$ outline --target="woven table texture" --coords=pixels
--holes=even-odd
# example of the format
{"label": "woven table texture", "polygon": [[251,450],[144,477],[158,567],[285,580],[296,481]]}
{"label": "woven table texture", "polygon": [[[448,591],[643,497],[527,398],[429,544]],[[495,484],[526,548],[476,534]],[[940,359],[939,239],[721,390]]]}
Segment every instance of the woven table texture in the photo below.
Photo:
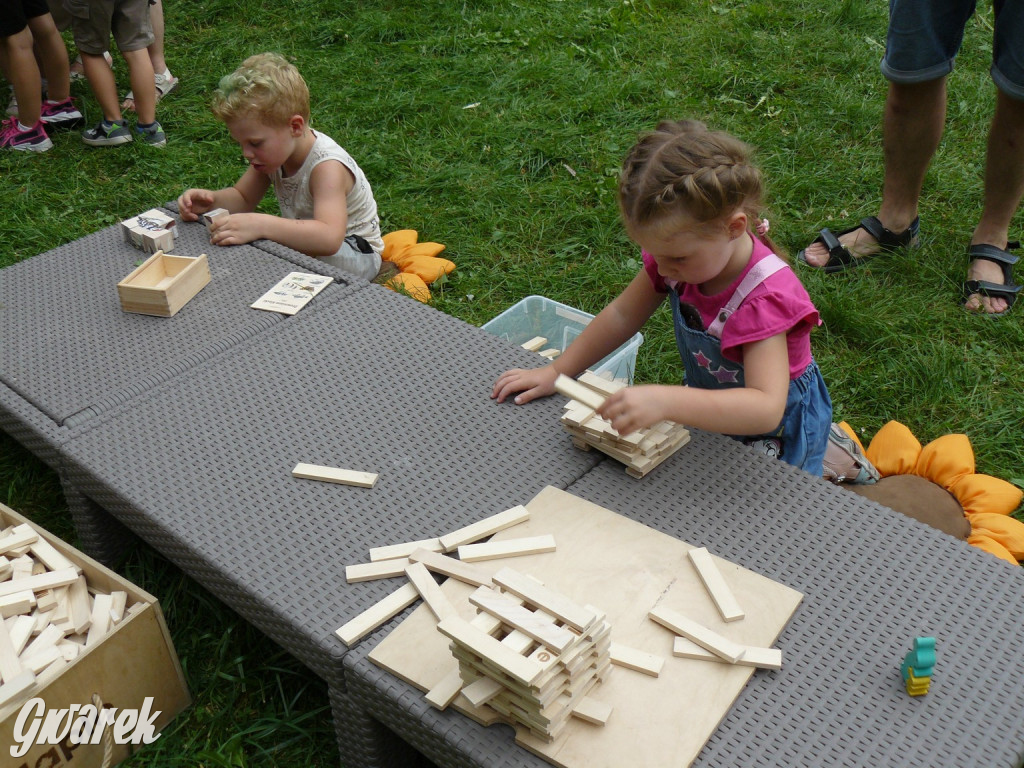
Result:
{"label": "woven table texture", "polygon": [[[571,493],[681,539],[805,593],[805,597],[775,645],[785,654],[781,671],[756,671],[693,766],[864,767],[1019,768],[1024,752],[1024,669],[1019,661],[1020,616],[1024,613],[1024,577],[1020,569],[926,526],[774,460],[765,459],[726,437],[695,431],[691,442],[641,481],[627,476],[618,462],[604,461],[567,489]],[[347,688],[355,702],[443,767],[542,766],[544,762],[515,746],[509,729],[484,728],[461,716],[451,720],[427,706],[420,692],[377,667],[365,657],[386,632],[381,631],[345,657]],[[930,692],[921,698],[907,695],[898,668],[916,636],[935,636],[937,656]]]}
{"label": "woven table texture", "polygon": [[[132,398],[173,375],[283,320],[280,314],[250,309],[249,305],[296,267],[293,263],[250,245],[223,248],[210,245],[205,226],[180,223],[173,253],[186,257],[207,253],[211,281],[171,319],[122,312],[116,285],[149,255],[124,242],[119,224],[4,269],[0,278],[0,382],[58,425],[72,426],[94,414],[97,408]],[[347,282],[333,284],[317,298],[322,304],[350,289]]]}
{"label": "woven table texture", "polygon": [[[567,487],[599,459],[575,450],[558,422],[563,400],[557,397],[523,408],[489,399],[492,381],[509,366],[539,364],[540,358],[453,318],[375,285],[318,308],[319,298],[290,321],[246,341],[125,405],[93,418],[63,449],[67,478],[73,486],[159,550],[325,678],[347,649],[333,631],[403,583],[399,579],[346,584],[344,565],[367,561],[370,547],[437,536],[526,501],[547,484]],[[380,473],[375,488],[367,489],[293,478],[291,469],[300,462]]]}

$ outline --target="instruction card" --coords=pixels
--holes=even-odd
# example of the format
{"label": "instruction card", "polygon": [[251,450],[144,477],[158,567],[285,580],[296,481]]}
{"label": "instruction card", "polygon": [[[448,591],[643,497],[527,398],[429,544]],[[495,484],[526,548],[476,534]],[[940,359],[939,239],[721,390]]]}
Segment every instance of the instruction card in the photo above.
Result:
{"label": "instruction card", "polygon": [[292,272],[280,281],[254,303],[249,306],[253,308],[293,315],[301,309],[333,280],[327,276],[297,272]]}

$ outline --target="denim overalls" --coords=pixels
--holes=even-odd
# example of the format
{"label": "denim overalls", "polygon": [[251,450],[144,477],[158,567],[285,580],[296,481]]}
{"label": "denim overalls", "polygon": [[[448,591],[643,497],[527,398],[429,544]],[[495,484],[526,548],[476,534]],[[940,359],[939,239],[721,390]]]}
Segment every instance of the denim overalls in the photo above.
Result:
{"label": "denim overalls", "polygon": [[[784,262],[773,254],[755,264],[741,282],[710,328],[706,332],[695,308],[689,305],[682,306],[676,289],[670,287],[669,294],[678,349],[685,366],[685,385],[706,389],[719,389],[744,386],[743,365],[726,359],[722,354],[720,343],[721,330],[728,318],[755,287],[780,268],[788,268]],[[832,416],[832,403],[819,368],[813,359],[803,373],[790,382],[785,410],[779,427],[770,434],[761,436],[732,436],[770,456],[775,456],[818,477],[822,476],[823,462]]]}

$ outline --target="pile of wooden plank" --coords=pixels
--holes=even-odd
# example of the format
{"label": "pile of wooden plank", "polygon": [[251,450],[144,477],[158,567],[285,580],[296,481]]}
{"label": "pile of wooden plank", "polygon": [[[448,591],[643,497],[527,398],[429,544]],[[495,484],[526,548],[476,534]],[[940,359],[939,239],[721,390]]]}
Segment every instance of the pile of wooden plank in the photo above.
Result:
{"label": "pile of wooden plank", "polygon": [[610,381],[588,371],[575,380],[560,375],[556,383],[556,390],[570,399],[561,418],[561,424],[571,434],[574,445],[583,450],[589,450],[593,447],[625,464],[627,473],[638,478],[643,477],[690,440],[689,431],[681,425],[670,421],[662,421],[648,428],[623,436],[613,429],[610,422],[595,414],[606,398],[626,385],[622,383]]}
{"label": "pile of wooden plank", "polygon": [[100,642],[108,632],[128,615],[126,611],[127,592],[117,591],[107,594],[93,592],[79,568],[26,523],[0,530],[0,693],[0,707],[46,684],[58,674],[63,667],[86,649]]}
{"label": "pile of wooden plank", "polygon": [[463,693],[475,707],[485,703],[514,725],[521,725],[547,743],[556,739],[572,715],[603,725],[611,708],[586,695],[610,673],[611,626],[599,610],[581,606],[537,581],[506,567],[492,577],[493,587],[479,586],[469,599],[480,612],[470,623],[451,615],[437,625],[438,630],[451,639],[451,651],[458,661]]}

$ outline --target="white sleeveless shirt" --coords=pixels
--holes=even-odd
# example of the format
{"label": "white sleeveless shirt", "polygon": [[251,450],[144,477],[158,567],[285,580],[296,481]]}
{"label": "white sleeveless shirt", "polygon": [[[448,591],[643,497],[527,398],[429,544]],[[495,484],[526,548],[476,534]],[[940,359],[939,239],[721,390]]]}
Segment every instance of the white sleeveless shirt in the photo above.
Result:
{"label": "white sleeveless shirt", "polygon": [[330,160],[338,161],[351,172],[355,180],[352,190],[347,195],[347,222],[346,237],[354,234],[366,239],[378,255],[384,250],[376,204],[370,185],[363,172],[351,156],[331,138],[314,130],[315,142],[299,170],[292,176],[284,177],[280,167],[272,176],[273,184],[283,218],[295,219],[312,219],[314,210],[309,181],[313,169],[321,163]]}

